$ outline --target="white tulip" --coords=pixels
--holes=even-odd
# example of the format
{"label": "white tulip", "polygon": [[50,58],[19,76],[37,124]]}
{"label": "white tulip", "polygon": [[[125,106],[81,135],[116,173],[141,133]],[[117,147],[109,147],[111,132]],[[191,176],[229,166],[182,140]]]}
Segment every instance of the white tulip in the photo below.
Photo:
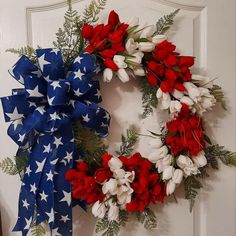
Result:
{"label": "white tulip", "polygon": [[193,107],[194,103],[192,99],[186,96],[185,96],[181,98],[180,101],[180,102],[185,104],[191,107],[192,105]]}
{"label": "white tulip", "polygon": [[110,205],[108,212],[108,220],[110,221],[117,220],[119,216],[119,207],[115,204],[111,204],[113,205]]}
{"label": "white tulip", "polygon": [[122,162],[119,158],[115,157],[113,157],[109,160],[108,165],[111,171],[114,171],[121,168],[123,166]]}
{"label": "white tulip", "polygon": [[140,64],[142,63],[142,59],[144,55],[144,53],[142,52],[137,52],[132,54],[132,58],[127,59],[127,63],[131,63]]}
{"label": "white tulip", "polygon": [[182,105],[179,101],[175,100],[176,101],[172,101],[170,102],[170,106],[169,109],[170,107],[170,112],[173,113],[180,112]]}
{"label": "white tulip", "polygon": [[164,167],[169,166],[170,166],[172,162],[172,158],[173,159],[171,154],[169,154],[165,156],[162,160],[162,162]]}
{"label": "white tulip", "polygon": [[176,169],[173,174],[172,179],[175,184],[180,184],[182,182],[183,176],[183,171],[179,169]]}
{"label": "white tulip", "polygon": [[116,179],[120,179],[124,178],[126,173],[124,169],[114,169],[113,171],[113,175]]}
{"label": "white tulip", "polygon": [[104,218],[105,214],[106,214],[106,210],[107,210],[105,205],[104,203],[100,203],[98,200],[97,203],[96,201],[92,208],[92,214],[96,217],[100,218]]}
{"label": "white tulip", "polygon": [[162,140],[159,138],[154,138],[156,139],[152,139],[149,143],[150,147],[151,145],[151,148],[155,149],[156,147],[157,149],[161,147],[163,144]]}
{"label": "white tulip", "polygon": [[113,72],[110,68],[106,68],[105,70],[104,68],[103,75],[103,81],[106,82],[110,82],[113,76]]}
{"label": "white tulip", "polygon": [[175,170],[173,166],[169,166],[165,168],[164,167],[162,178],[163,180],[167,180],[171,179],[173,175]]}
{"label": "white tulip", "polygon": [[183,84],[187,91],[189,96],[193,101],[197,102],[198,101],[198,97],[202,94],[201,93],[198,87],[192,83],[190,82],[186,82]]}
{"label": "white tulip", "polygon": [[182,169],[184,169],[186,167],[192,167],[193,165],[193,163],[189,157],[184,155],[180,155],[179,158],[178,156],[176,162],[178,166]]}
{"label": "white tulip", "polygon": [[168,153],[168,149],[167,146],[162,146],[162,147],[153,151],[153,152],[146,158],[150,161],[154,163],[155,163],[159,160],[164,158]]}
{"label": "white tulip", "polygon": [[162,42],[167,39],[167,36],[165,35],[156,35],[152,38],[152,42],[155,44],[158,44]]}
{"label": "white tulip", "polygon": [[142,31],[141,36],[140,34],[140,38],[148,38],[152,36],[153,36],[153,35],[156,31],[156,27],[153,25],[152,25],[145,27]]}
{"label": "white tulip", "polygon": [[160,102],[159,107],[161,110],[165,110],[169,108],[170,107],[171,99],[170,94],[168,93],[163,93],[163,95],[161,99],[158,101]]}
{"label": "white tulip", "polygon": [[164,169],[163,161],[164,160],[161,159],[157,160],[156,165],[157,170],[158,168],[158,173],[162,173]]}
{"label": "white tulip", "polygon": [[175,89],[173,93],[171,94],[177,99],[181,99],[184,95],[184,93],[180,91]]}
{"label": "white tulip", "polygon": [[132,17],[128,22],[129,27],[137,26],[139,23],[139,18],[135,16],[136,17]]}
{"label": "white tulip", "polygon": [[196,156],[193,157],[193,159],[194,163],[198,166],[196,167],[203,167],[207,165],[207,160],[205,156],[205,154],[203,151],[201,152]]}
{"label": "white tulip", "polygon": [[138,47],[138,42],[135,42],[133,38],[129,38],[126,43],[125,46],[127,52],[131,54],[133,54],[136,50]]}
{"label": "white tulip", "polygon": [[117,71],[117,75],[120,80],[124,83],[129,81],[129,76],[126,71],[125,69],[120,69]]}
{"label": "white tulip", "polygon": [[127,65],[125,61],[125,57],[121,55],[115,55],[113,58],[114,63],[119,67],[117,68],[121,68],[119,69],[124,68],[122,69],[127,68]]}
{"label": "white tulip", "polygon": [[175,190],[176,184],[171,180],[169,180],[166,187],[166,194],[169,195],[173,194]]}
{"label": "white tulip", "polygon": [[151,42],[140,42],[139,45],[139,50],[143,52],[152,52],[154,50],[155,46],[155,44]]}
{"label": "white tulip", "polygon": [[145,76],[145,71],[141,66],[139,67],[135,67],[133,70],[134,75],[139,76]]}
{"label": "white tulip", "polygon": [[208,88],[212,88],[213,84],[213,80],[212,82],[209,77],[204,76],[195,74],[192,74],[192,79],[194,82],[196,84],[201,87]]}
{"label": "white tulip", "polygon": [[182,170],[184,171],[184,175],[187,176],[196,175],[200,173],[200,172],[197,167],[198,166],[194,165],[190,167],[186,167]]}
{"label": "white tulip", "polygon": [[134,181],[135,177],[135,173],[133,170],[132,172],[128,171],[125,173],[125,180],[130,183],[132,183]]}
{"label": "white tulip", "polygon": [[117,193],[118,189],[118,183],[116,179],[111,178],[111,179],[108,180],[110,181],[105,182],[103,186],[102,185],[102,190],[104,194],[116,195],[115,194]]}

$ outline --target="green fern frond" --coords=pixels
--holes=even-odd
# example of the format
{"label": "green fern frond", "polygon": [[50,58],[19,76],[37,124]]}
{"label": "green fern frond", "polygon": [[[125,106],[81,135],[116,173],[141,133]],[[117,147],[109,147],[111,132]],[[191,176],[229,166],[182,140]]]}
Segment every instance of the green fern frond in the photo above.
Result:
{"label": "green fern frond", "polygon": [[155,215],[153,211],[148,208],[147,208],[142,212],[138,211],[136,214],[137,220],[144,225],[145,229],[150,230],[155,229],[157,226],[157,220]]}
{"label": "green fern frond", "polygon": [[4,159],[0,162],[0,169],[5,173],[11,175],[15,175],[19,173],[16,165],[13,161],[13,160],[8,157]]}
{"label": "green fern frond", "polygon": [[98,16],[101,11],[102,10],[103,10],[106,4],[107,0],[92,0],[89,5],[85,8],[83,15],[83,20],[85,23],[94,24],[98,21],[99,17]]}
{"label": "green fern frond", "polygon": [[75,140],[75,142],[78,148],[83,154],[83,159],[88,163],[96,162],[100,166],[101,156],[106,152],[107,148],[107,147],[104,143],[102,138],[97,135],[91,130],[82,126],[79,122],[77,122],[73,124],[73,129]]}
{"label": "green fern frond", "polygon": [[178,13],[180,9],[178,9],[173,12],[160,18],[157,22],[156,25],[157,30],[156,33],[157,35],[161,34],[165,34],[173,24],[174,23],[174,19],[175,17]]}
{"label": "green fern frond", "polygon": [[6,52],[11,52],[9,53],[17,54],[19,56],[25,55],[26,56],[33,62],[36,62],[36,54],[35,49],[30,46],[25,46],[18,49],[12,48],[6,50]]}
{"label": "green fern frond", "polygon": [[157,88],[150,86],[150,85],[146,79],[141,78],[140,81],[140,90],[142,93],[142,106],[144,110],[143,112],[143,116],[144,118],[153,113],[153,108],[156,108],[158,104],[158,101],[156,96]]}
{"label": "green fern frond", "polygon": [[116,152],[119,155],[127,155],[127,156],[131,155],[134,149],[134,145],[136,144],[138,140],[138,136],[137,132],[133,129],[128,129],[126,132],[126,136],[122,135],[121,138],[122,144],[121,142],[120,150]]}
{"label": "green fern frond", "polygon": [[40,225],[35,225],[32,227],[30,233],[31,231],[31,236],[44,236],[46,233],[46,231],[42,224],[38,224]]}
{"label": "green fern frond", "polygon": [[206,159],[207,157],[208,162],[210,162],[212,168],[217,169],[218,169],[218,159],[220,159],[225,165],[232,166],[236,166],[236,153],[226,150],[223,146],[219,146],[218,144],[216,145],[208,146],[205,151]]}
{"label": "green fern frond", "polygon": [[198,190],[203,187],[202,186],[201,182],[198,180],[193,176],[188,176],[184,181],[185,198],[189,200],[190,206],[190,211],[191,213],[195,202],[195,200],[198,194]]}
{"label": "green fern frond", "polygon": [[215,83],[211,89],[210,87],[210,92],[215,98],[217,102],[219,102],[224,110],[227,110],[226,102],[225,100],[225,96],[222,89],[219,85],[215,85]]}

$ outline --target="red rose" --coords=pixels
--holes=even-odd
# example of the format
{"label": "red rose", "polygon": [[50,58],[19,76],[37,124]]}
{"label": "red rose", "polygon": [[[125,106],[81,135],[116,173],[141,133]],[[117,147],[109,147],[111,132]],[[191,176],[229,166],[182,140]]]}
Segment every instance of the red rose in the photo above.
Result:
{"label": "red rose", "polygon": [[112,157],[113,156],[107,153],[106,153],[104,154],[103,154],[101,158],[102,158],[102,163],[103,167],[108,168],[108,163]]}
{"label": "red rose", "polygon": [[117,71],[118,70],[118,66],[116,65],[114,61],[109,58],[106,58],[104,61],[104,65],[108,68],[112,69],[113,71]]}
{"label": "red rose", "polygon": [[111,49],[117,52],[118,53],[124,52],[125,50],[124,45],[123,47],[122,42],[118,43],[116,43],[112,44]]}
{"label": "red rose", "polygon": [[154,87],[157,86],[158,82],[158,80],[157,76],[152,73],[154,72],[148,72],[147,75],[147,79],[150,85]]}
{"label": "red rose", "polygon": [[82,35],[84,38],[89,40],[90,39],[91,39],[94,33],[94,29],[93,26],[92,26],[88,24],[84,24],[82,28]]}
{"label": "red rose", "polygon": [[189,67],[193,66],[194,62],[194,57],[188,56],[180,56],[179,59],[178,64],[180,67],[185,66]]}
{"label": "red rose", "polygon": [[171,70],[172,69],[168,69],[165,71],[165,75],[167,79],[167,80],[171,81],[175,81],[177,78],[175,71]]}
{"label": "red rose", "polygon": [[162,81],[160,85],[160,87],[162,91],[162,92],[167,93],[167,92],[171,92],[171,88],[169,83],[166,81]]}
{"label": "red rose", "polygon": [[94,175],[95,180],[96,182],[101,184],[105,182],[108,179],[112,177],[112,173],[106,168],[100,168],[98,169],[97,169]]}
{"label": "red rose", "polygon": [[177,61],[176,56],[175,56],[173,54],[169,55],[164,61],[164,63],[167,67],[171,67],[175,65],[176,65]]}
{"label": "red rose", "polygon": [[89,168],[88,164],[87,164],[83,161],[79,161],[77,164],[77,169],[82,172],[87,172]]}
{"label": "red rose", "polygon": [[119,22],[119,17],[117,13],[116,13],[114,10],[110,12],[108,19],[108,25],[110,25],[114,28],[120,21]]}
{"label": "red rose", "polygon": [[158,64],[157,62],[153,61],[149,61],[147,64],[148,68],[154,72],[159,76],[163,76],[164,72],[164,68],[162,64]]}
{"label": "red rose", "polygon": [[175,83],[175,85],[174,85],[176,90],[183,92],[187,90],[186,89],[183,84],[179,83]]}

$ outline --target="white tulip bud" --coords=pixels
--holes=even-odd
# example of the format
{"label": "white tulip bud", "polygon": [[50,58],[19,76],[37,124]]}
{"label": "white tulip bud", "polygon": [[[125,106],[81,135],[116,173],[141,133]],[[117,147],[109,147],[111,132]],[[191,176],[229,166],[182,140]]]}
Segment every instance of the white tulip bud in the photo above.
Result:
{"label": "white tulip bud", "polygon": [[156,27],[154,25],[150,25],[150,26],[145,27],[142,32],[140,36],[140,38],[148,38],[152,36],[153,36],[153,35],[156,31]]}
{"label": "white tulip bud", "polygon": [[156,149],[160,148],[163,144],[163,143],[160,138],[154,138],[156,139],[152,139],[149,143],[149,145],[152,147],[150,148]]}
{"label": "white tulip bud", "polygon": [[180,99],[184,96],[183,92],[180,91],[175,89],[173,93],[172,94],[176,99]]}
{"label": "white tulip bud", "polygon": [[170,194],[174,193],[176,185],[172,180],[169,180],[166,187],[166,194],[168,195],[172,195]]}
{"label": "white tulip bud", "polygon": [[108,165],[111,171],[113,171],[121,168],[123,165],[120,159],[116,157],[113,157],[109,160]]}
{"label": "white tulip bud", "polygon": [[151,42],[140,42],[139,45],[139,50],[143,52],[152,52],[154,50],[155,46],[155,44]]}
{"label": "white tulip bud", "polygon": [[121,55],[115,55],[113,58],[114,63],[119,67],[117,68],[127,68],[127,64],[125,62],[125,57]]}
{"label": "white tulip bud", "polygon": [[170,106],[169,109],[170,107],[170,112],[173,113],[180,112],[182,105],[179,101],[175,100],[176,101],[172,101],[170,102]]}
{"label": "white tulip bud", "polygon": [[115,204],[111,204],[113,205],[110,205],[108,212],[108,220],[110,221],[117,220],[119,216],[119,207]]}
{"label": "white tulip bud", "polygon": [[176,169],[173,174],[172,179],[175,184],[180,184],[182,182],[183,176],[183,171],[179,169]]}
{"label": "white tulip bud", "polygon": [[106,68],[105,70],[104,68],[103,75],[103,81],[106,82],[110,82],[113,76],[113,72],[110,68]]}
{"label": "white tulip bud", "polygon": [[168,153],[168,149],[167,146],[162,146],[161,148],[157,149],[150,154],[150,155],[146,158],[150,161],[154,163],[156,163],[159,159],[163,159]]}
{"label": "white tulip bud", "polygon": [[118,183],[116,179],[111,178],[111,179],[108,180],[110,181],[105,182],[103,186],[102,185],[102,190],[104,194],[109,194],[113,195],[117,194],[118,188]]}
{"label": "white tulip bud", "polygon": [[145,70],[141,67],[135,67],[133,70],[134,75],[139,76],[145,76]]}
{"label": "white tulip bud", "polygon": [[117,71],[117,75],[120,80],[124,83],[129,81],[129,76],[125,69],[120,69]]}
{"label": "white tulip bud", "polygon": [[195,156],[192,158],[194,162],[197,166],[198,167],[205,167],[203,166],[207,165],[207,160],[205,156],[205,154],[203,151],[201,152],[196,156]]}
{"label": "white tulip bud", "polygon": [[165,156],[162,161],[164,167],[169,166],[171,165],[172,161],[172,156],[173,155],[169,154]]}
{"label": "white tulip bud", "polygon": [[180,102],[185,104],[189,106],[192,106],[194,103],[192,99],[186,96],[185,96],[181,98],[180,101]]}
{"label": "white tulip bud", "polygon": [[126,43],[125,46],[126,49],[128,53],[133,54],[136,50],[138,47],[138,42],[135,42],[133,38],[129,38]]}
{"label": "white tulip bud", "polygon": [[167,180],[171,179],[173,175],[175,170],[173,166],[169,166],[165,168],[164,167],[162,178],[163,180]]}
{"label": "white tulip bud", "polygon": [[167,36],[165,35],[156,35],[152,38],[152,42],[155,44],[158,44],[162,42],[167,39]]}
{"label": "white tulip bud", "polygon": [[100,218],[104,218],[105,214],[106,214],[106,210],[107,210],[105,205],[104,203],[100,203],[98,200],[97,203],[96,201],[92,208],[92,214],[96,217]]}

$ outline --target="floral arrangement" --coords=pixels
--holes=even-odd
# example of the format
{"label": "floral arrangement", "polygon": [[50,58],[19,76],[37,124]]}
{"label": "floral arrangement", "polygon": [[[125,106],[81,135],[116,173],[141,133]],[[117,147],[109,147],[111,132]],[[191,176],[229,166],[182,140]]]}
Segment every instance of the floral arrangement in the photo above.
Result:
{"label": "floral arrangement", "polygon": [[[223,90],[207,77],[192,74],[191,69],[194,64],[194,57],[181,55],[174,44],[169,41],[166,34],[179,10],[160,18],[156,25],[140,26],[136,17],[123,24],[115,11],[110,11],[107,24],[97,24],[98,15],[106,4],[105,0],[93,0],[85,10],[83,16],[79,16],[68,1],[69,8],[65,16],[65,25],[57,32],[57,40],[53,43],[56,49],[34,49],[28,46],[18,50],[8,49],[22,56],[9,72],[25,88],[13,90],[13,95],[1,99],[6,121],[11,121],[8,131],[9,136],[16,142],[19,147],[14,161],[9,158],[4,159],[0,164],[2,171],[13,175],[19,173],[22,181],[19,203],[19,216],[14,231],[21,231],[24,236],[30,231],[33,235],[46,233],[42,222],[47,222],[53,235],[72,235],[72,206],[79,205],[85,210],[91,205],[93,215],[98,218],[96,232],[109,236],[118,235],[121,226],[124,226],[128,219],[128,214],[136,214],[138,220],[148,229],[154,229],[157,224],[155,214],[150,208],[152,204],[164,203],[166,198],[172,195],[180,184],[184,184],[185,196],[190,202],[191,211],[199,189],[202,188],[201,179],[208,176],[208,168],[218,169],[218,159],[227,165],[236,165],[236,154],[227,150],[217,144],[213,144],[206,134],[202,117],[219,102],[226,108]],[[141,153],[135,152],[135,146],[140,134],[131,129],[122,137],[120,150],[112,154],[107,152],[108,148],[102,140],[107,135],[111,117],[107,111],[99,106],[102,96],[99,89],[99,81],[93,77],[99,72],[103,73],[103,80],[108,83],[113,79],[119,79],[124,83],[135,77],[140,81],[140,89],[143,95],[144,118],[152,113],[153,109],[166,110],[169,115],[159,134],[150,131],[147,136],[150,140],[150,154],[144,157]]]}

